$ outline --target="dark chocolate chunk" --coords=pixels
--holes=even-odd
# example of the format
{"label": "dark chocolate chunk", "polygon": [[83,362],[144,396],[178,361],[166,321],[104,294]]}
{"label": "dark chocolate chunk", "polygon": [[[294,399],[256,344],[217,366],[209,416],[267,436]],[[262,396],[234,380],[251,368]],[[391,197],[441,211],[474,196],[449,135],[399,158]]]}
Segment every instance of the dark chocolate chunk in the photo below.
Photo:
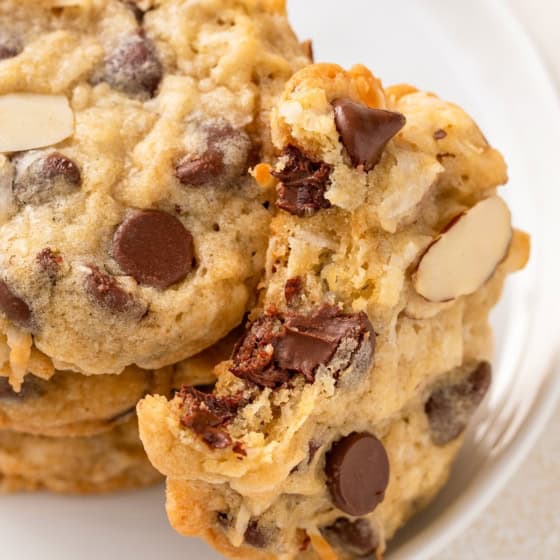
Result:
{"label": "dark chocolate chunk", "polygon": [[79,169],[73,161],[59,152],[52,152],[37,157],[25,167],[23,160],[17,167],[18,171],[13,186],[14,195],[17,201],[22,204],[41,204],[47,202],[56,196],[71,194],[81,185],[81,174]]}
{"label": "dark chocolate chunk", "polygon": [[332,501],[335,506],[346,513],[353,516],[361,516],[372,512],[380,502],[384,500],[385,491],[389,481],[389,461],[383,444],[373,435],[369,433],[353,433],[340,440],[333,445],[327,455],[325,472]]}
{"label": "dark chocolate chunk", "polygon": [[290,377],[289,372],[276,368],[274,364],[274,347],[277,341],[284,333],[284,327],[278,316],[266,315],[253,323],[235,347],[233,355],[233,366],[231,370],[236,376],[261,386],[273,388],[280,386],[288,381]]}
{"label": "dark chocolate chunk", "polygon": [[260,527],[256,521],[252,520],[249,523],[244,535],[244,539],[245,543],[256,548],[265,548],[268,543],[268,538],[265,530]]}
{"label": "dark chocolate chunk", "polygon": [[227,425],[236,415],[238,410],[247,403],[241,395],[229,397],[222,397],[201,392],[192,387],[184,386],[178,396],[182,399],[182,407],[185,411],[181,418],[181,423],[198,434],[209,447],[215,449],[224,449],[230,447],[233,442],[227,431]]}
{"label": "dark chocolate chunk", "polygon": [[355,167],[363,166],[365,171],[370,171],[377,165],[388,142],[407,124],[404,115],[394,112],[372,108],[347,98],[340,98],[333,102],[335,117],[335,122],[343,144],[352,162]]}
{"label": "dark chocolate chunk", "polygon": [[372,528],[368,520],[361,518],[353,520],[343,517],[337,519],[330,526],[324,527],[321,531],[326,540],[334,547],[358,557],[363,557],[371,555],[375,553],[379,545],[379,540]]}
{"label": "dark chocolate chunk", "polygon": [[103,271],[94,265],[89,265],[90,273],[86,276],[85,285],[87,292],[94,302],[101,307],[106,309],[111,312],[119,314],[133,311],[139,311],[141,306],[134,300],[133,296],[122,288],[116,279]]}
{"label": "dark chocolate chunk", "polygon": [[287,314],[285,324],[285,335],[278,342],[275,349],[276,362],[280,368],[303,373],[308,381],[313,381],[313,373],[319,365],[329,363],[343,339],[351,339],[355,341],[362,341],[365,337],[369,337],[369,343],[373,345],[374,337],[373,330],[365,313],[349,314],[342,313],[336,306],[323,306],[310,315],[294,314]]}
{"label": "dark chocolate chunk", "polygon": [[491,365],[487,362],[481,362],[471,374],[463,381],[450,385],[438,387],[432,393],[425,405],[425,411],[428,417],[432,441],[439,446],[444,446],[458,437],[465,429],[470,419],[484,398],[491,384],[492,374]]}
{"label": "dark chocolate chunk", "polygon": [[439,140],[444,139],[447,135],[446,131],[442,129],[439,129],[435,131],[433,135],[434,140]]}
{"label": "dark chocolate chunk", "polygon": [[323,162],[313,161],[294,146],[288,146],[283,152],[285,163],[282,171],[273,171],[272,175],[280,181],[277,187],[277,207],[300,217],[312,215],[321,209],[330,208],[331,204],[324,196],[330,181],[331,166]]}
{"label": "dark chocolate chunk", "polygon": [[141,284],[163,289],[183,280],[193,268],[193,239],[191,234],[175,216],[159,210],[138,210],[130,213],[118,228],[113,238],[112,249],[113,256],[125,273],[132,276]]}
{"label": "dark chocolate chunk", "polygon": [[329,365],[344,340],[350,348],[350,354],[337,365],[337,373],[349,366],[353,354],[365,343],[371,347],[370,355],[373,356],[375,336],[365,313],[346,314],[334,306],[324,305],[307,314],[289,312],[283,316],[273,313],[267,314],[252,324],[234,350],[232,372],[237,376],[260,386],[274,388],[286,383],[293,375],[303,374],[307,382],[313,383],[316,369],[321,365]]}
{"label": "dark chocolate chunk", "polygon": [[152,97],[156,92],[163,76],[163,68],[158,56],[154,43],[146,36],[144,32],[140,31],[125,38],[105,60],[103,71],[99,81],[104,81],[117,90],[133,96]]}
{"label": "dark chocolate chunk", "polygon": [[285,285],[284,292],[285,297],[288,307],[298,307],[301,303],[301,299],[303,287],[303,278],[298,277],[288,279]]}
{"label": "dark chocolate chunk", "polygon": [[53,252],[51,248],[47,247],[39,252],[36,257],[36,260],[39,267],[47,276],[52,283],[56,282],[60,266],[63,261],[62,257],[57,253]]}
{"label": "dark chocolate chunk", "polygon": [[186,185],[201,186],[210,183],[221,176],[224,172],[224,163],[222,153],[210,148],[207,152],[199,156],[187,156],[178,163],[175,173],[180,182]]}
{"label": "dark chocolate chunk", "polygon": [[33,326],[33,318],[31,309],[26,302],[15,294],[4,280],[0,279],[0,312],[4,313],[10,321],[25,329],[31,329]]}

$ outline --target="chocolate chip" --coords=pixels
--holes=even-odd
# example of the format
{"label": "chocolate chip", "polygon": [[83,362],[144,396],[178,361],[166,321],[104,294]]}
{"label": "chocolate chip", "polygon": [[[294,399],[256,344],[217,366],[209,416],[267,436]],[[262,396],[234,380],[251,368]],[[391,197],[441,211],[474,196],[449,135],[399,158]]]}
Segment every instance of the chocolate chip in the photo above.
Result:
{"label": "chocolate chip", "polygon": [[280,182],[277,187],[277,207],[300,217],[312,215],[321,209],[330,208],[331,204],[324,196],[330,181],[331,166],[323,162],[318,162],[309,158],[294,146],[287,146],[283,152],[284,164],[282,170],[271,172]]}
{"label": "chocolate chip", "polygon": [[[324,305],[307,314],[290,312],[282,316],[274,312],[266,314],[260,319],[253,323],[234,350],[232,372],[236,376],[261,386],[272,388],[278,387],[287,382],[293,375],[303,374],[307,382],[313,383],[316,370],[320,365],[333,366],[336,374],[348,367],[357,353],[364,345],[367,349],[369,363],[373,356],[375,336],[365,313],[345,314],[336,306]],[[339,359],[334,360],[335,354],[340,354]]]}
{"label": "chocolate chip", "polygon": [[244,539],[245,543],[256,548],[265,548],[268,543],[268,538],[265,531],[261,529],[256,521],[252,520],[249,524],[244,534]]}
{"label": "chocolate chip", "polygon": [[47,276],[52,283],[56,282],[59,272],[59,268],[63,261],[62,257],[54,252],[48,247],[37,253],[36,260],[39,267]]}
{"label": "chocolate chip", "polygon": [[81,186],[81,176],[79,168],[72,160],[59,152],[43,153],[32,152],[21,157],[16,163],[17,172],[13,187],[14,196],[20,204],[41,204],[47,202],[56,196],[66,195],[76,191]]}
{"label": "chocolate chip", "polygon": [[0,30],[0,60],[2,60],[15,57],[21,53],[23,49],[23,46],[18,38],[11,33],[7,32],[3,30]]}
{"label": "chocolate chip", "polygon": [[446,137],[447,135],[446,131],[442,129],[439,129],[435,131],[433,135],[434,140],[440,140]]}
{"label": "chocolate chip", "polygon": [[323,528],[321,531],[326,540],[333,546],[356,557],[363,557],[371,555],[375,553],[379,545],[379,540],[372,528],[368,520],[363,518],[352,520],[342,517],[329,526]]}
{"label": "chocolate chip", "polygon": [[327,455],[325,472],[327,477],[327,483],[333,504],[338,508],[348,514],[354,516],[366,515],[374,510],[379,503],[383,501],[389,478],[389,463],[386,451],[382,444],[376,437],[369,433],[353,433],[335,443]]}
{"label": "chocolate chip", "polygon": [[219,120],[215,121],[210,121],[203,124],[203,128],[207,136],[208,145],[224,150],[223,144],[234,143],[238,141],[242,138],[246,148],[250,148],[250,143],[248,137],[244,131],[233,127],[230,123],[224,120]]}
{"label": "chocolate chip", "polygon": [[303,278],[298,277],[288,279],[285,285],[284,292],[286,302],[288,307],[297,307],[301,304],[303,285]]}
{"label": "chocolate chip", "polygon": [[85,283],[86,291],[94,302],[101,307],[118,314],[134,311],[139,312],[141,306],[134,300],[133,296],[124,290],[119,284],[115,278],[109,275],[94,265],[89,265],[90,273],[86,276]]}
{"label": "chocolate chip", "polygon": [[192,186],[212,185],[217,186],[227,186],[240,177],[246,174],[251,164],[251,160],[256,156],[255,151],[257,149],[245,131],[232,127],[227,121],[219,120],[201,123],[193,122],[190,126],[205,136],[207,147],[203,153],[188,154],[179,161],[175,170],[175,175],[182,184]]}
{"label": "chocolate chip", "polygon": [[341,98],[333,102],[336,126],[341,137],[342,143],[346,149],[355,168],[363,165],[364,171],[370,171],[377,165],[388,142],[407,124],[404,115],[394,112],[367,107],[348,98]]}
{"label": "chocolate chip", "polygon": [[163,68],[158,56],[154,43],[141,31],[126,37],[106,59],[101,77],[97,81],[104,81],[117,90],[129,95],[145,97],[153,97],[158,88],[163,76]]}
{"label": "chocolate chip", "polygon": [[131,213],[119,226],[113,238],[112,249],[113,256],[125,273],[132,276],[141,284],[163,289],[183,280],[193,268],[193,239],[190,233],[177,218],[170,214],[159,210],[138,210]]}
{"label": "chocolate chip", "polygon": [[81,174],[79,169],[74,162],[62,154],[57,152],[55,152],[48,155],[45,159],[43,165],[43,170],[45,175],[48,180],[54,180],[58,178],[62,178],[69,184],[77,186],[81,185]]}
{"label": "chocolate chip", "polygon": [[233,442],[226,429],[228,423],[235,418],[238,410],[247,403],[241,395],[229,397],[221,397],[199,391],[192,387],[184,386],[178,396],[182,401],[182,407],[185,411],[181,418],[181,423],[199,435],[210,448],[217,449],[224,449],[230,447]]}
{"label": "chocolate chip", "polygon": [[31,329],[33,325],[33,318],[31,310],[27,303],[15,294],[10,288],[6,282],[0,279],[0,312],[3,312],[9,320],[25,329]]}
{"label": "chocolate chip", "polygon": [[278,339],[283,335],[284,329],[281,320],[274,316],[264,316],[253,323],[238,343],[234,349],[232,373],[238,377],[264,387],[274,388],[280,386],[288,381],[290,377],[290,373],[275,367],[274,360],[274,347]]}
{"label": "chocolate chip", "polygon": [[338,308],[331,306],[323,306],[311,315],[292,314],[287,316],[285,323],[286,334],[279,340],[275,350],[275,357],[278,365],[283,369],[302,372],[308,381],[313,379],[313,373],[319,365],[329,363],[344,338],[362,342],[365,337],[369,337],[369,341],[373,346],[374,334],[367,317],[363,312],[356,314],[343,314]]}
{"label": "chocolate chip", "polygon": [[210,183],[215,179],[221,176],[224,171],[223,155],[218,151],[210,149],[204,155],[192,157],[188,156],[182,159],[177,166],[175,173],[181,183],[186,185],[201,186]]}
{"label": "chocolate chip", "polygon": [[484,398],[491,384],[492,374],[491,365],[487,362],[481,362],[469,376],[461,382],[440,387],[433,391],[425,406],[425,411],[428,417],[432,441],[439,446],[443,446],[457,438],[465,429],[470,419]]}

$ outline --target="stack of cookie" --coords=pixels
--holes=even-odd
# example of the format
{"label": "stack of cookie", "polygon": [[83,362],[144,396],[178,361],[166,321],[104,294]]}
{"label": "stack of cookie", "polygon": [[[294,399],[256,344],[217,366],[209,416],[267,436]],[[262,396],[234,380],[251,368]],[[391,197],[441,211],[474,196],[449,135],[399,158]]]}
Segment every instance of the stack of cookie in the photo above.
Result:
{"label": "stack of cookie", "polygon": [[[145,394],[171,395],[173,370],[168,367],[212,345],[242,321],[263,268],[269,221],[267,193],[248,175],[248,169],[272,153],[268,120],[273,101],[293,73],[310,62],[288,25],[280,2],[244,0],[156,1],[82,0],[3,0],[0,5],[0,478],[3,489],[44,488],[58,491],[91,492],[145,485],[161,477],[148,462],[137,435],[136,404]],[[189,367],[180,366],[177,378],[180,383]]]}
{"label": "stack of cookie", "polygon": [[258,300],[246,329],[229,359],[215,366],[218,380],[211,394],[187,386],[171,400],[156,395],[145,398],[139,405],[141,439],[154,465],[167,476],[167,509],[172,524],[183,534],[201,536],[231,558],[355,558],[383,554],[391,537],[413,513],[425,506],[445,483],[471,418],[491,385],[492,338],[488,314],[499,298],[506,275],[525,266],[529,251],[528,235],[512,229],[510,211],[495,189],[507,180],[505,162],[461,108],[409,86],[386,88],[362,65],[347,72],[335,65],[323,64],[304,67],[289,81],[271,116],[273,138],[279,155],[272,167],[259,168],[259,181],[275,192],[276,213],[272,220],[265,275]]}
{"label": "stack of cookie", "polygon": [[[381,555],[397,529],[443,487],[467,426],[490,386],[492,346],[488,316],[508,274],[523,267],[529,255],[529,237],[513,229],[510,212],[495,190],[507,180],[505,161],[461,108],[409,86],[386,88],[366,68],[311,64],[309,45],[300,45],[288,25],[283,0],[6,0],[0,3],[0,260],[0,471],[5,489],[44,487],[64,491],[97,491],[142,485],[167,476],[167,510],[173,526],[183,534],[201,536],[230,558],[341,559]],[[137,420],[143,444],[155,471],[149,464],[137,435]]]}

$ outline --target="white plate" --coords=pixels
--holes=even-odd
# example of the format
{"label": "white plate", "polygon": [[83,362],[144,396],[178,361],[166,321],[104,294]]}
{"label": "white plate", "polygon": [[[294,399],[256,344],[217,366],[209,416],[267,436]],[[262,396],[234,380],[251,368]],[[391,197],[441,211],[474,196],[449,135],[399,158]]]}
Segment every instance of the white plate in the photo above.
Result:
{"label": "white plate", "polygon": [[[549,415],[560,390],[559,377],[552,374],[554,348],[558,348],[560,306],[555,291],[560,285],[560,260],[558,256],[560,192],[557,167],[560,156],[560,110],[551,83],[523,29],[502,2],[430,0],[291,0],[291,11],[301,38],[314,37],[318,60],[335,61],[348,66],[360,61],[367,64],[388,83],[408,81],[459,103],[474,115],[493,143],[503,149],[510,165],[511,182],[506,195],[513,208],[516,224],[534,233],[533,259],[528,270],[512,279],[495,317],[497,332],[496,379],[490,399],[479,415],[449,484],[434,505],[400,533],[389,556],[392,560],[416,560],[430,557],[471,521],[505,483],[530,448]],[[167,526],[163,506],[163,488],[156,488],[144,492],[86,499],[36,495],[5,497],[0,500],[0,559],[75,560],[152,560],[215,560],[219,557],[198,541],[181,539]]]}

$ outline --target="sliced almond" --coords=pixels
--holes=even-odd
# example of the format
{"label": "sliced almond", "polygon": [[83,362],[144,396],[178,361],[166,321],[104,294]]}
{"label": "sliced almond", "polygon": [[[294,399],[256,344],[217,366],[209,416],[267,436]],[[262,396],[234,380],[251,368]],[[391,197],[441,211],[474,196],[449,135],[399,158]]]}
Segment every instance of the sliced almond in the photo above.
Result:
{"label": "sliced almond", "polygon": [[471,209],[453,220],[452,225],[439,236],[422,257],[414,277],[414,286],[417,292],[429,301],[442,302],[473,293],[486,282],[506,255],[512,238],[511,214],[505,202],[498,197],[491,197],[480,202]]}
{"label": "sliced almond", "polygon": [[11,152],[22,151],[55,145],[73,134],[74,124],[74,116],[67,98],[61,95],[45,95],[21,93],[0,96],[0,152]]}

